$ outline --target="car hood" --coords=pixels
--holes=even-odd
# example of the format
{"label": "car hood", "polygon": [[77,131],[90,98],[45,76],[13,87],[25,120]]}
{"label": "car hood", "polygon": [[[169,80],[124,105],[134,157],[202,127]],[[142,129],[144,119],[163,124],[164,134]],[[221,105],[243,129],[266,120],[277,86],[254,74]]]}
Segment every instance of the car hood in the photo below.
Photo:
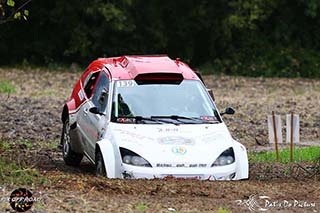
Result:
{"label": "car hood", "polygon": [[193,163],[211,165],[218,156],[225,150],[234,145],[234,141],[224,123],[216,124],[197,124],[175,125],[169,124],[155,125],[149,124],[145,125],[141,124],[118,124],[114,123],[108,126],[110,136],[117,146],[131,150],[144,158],[153,165],[157,164],[168,163],[187,164]]}

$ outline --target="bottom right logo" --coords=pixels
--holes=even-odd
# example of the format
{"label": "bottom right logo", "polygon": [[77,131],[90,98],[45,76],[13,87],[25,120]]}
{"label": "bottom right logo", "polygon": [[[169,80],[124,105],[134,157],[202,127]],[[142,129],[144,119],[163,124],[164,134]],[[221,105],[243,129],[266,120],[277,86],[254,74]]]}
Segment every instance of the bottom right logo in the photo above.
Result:
{"label": "bottom right logo", "polygon": [[294,199],[289,200],[283,199],[285,200],[273,200],[268,196],[262,195],[258,195],[252,194],[254,195],[250,195],[248,199],[240,200],[236,200],[237,205],[246,207],[251,211],[265,211],[275,209],[281,209],[298,208],[302,209],[303,208],[310,208],[308,209],[316,208],[316,204],[315,202],[311,202]]}

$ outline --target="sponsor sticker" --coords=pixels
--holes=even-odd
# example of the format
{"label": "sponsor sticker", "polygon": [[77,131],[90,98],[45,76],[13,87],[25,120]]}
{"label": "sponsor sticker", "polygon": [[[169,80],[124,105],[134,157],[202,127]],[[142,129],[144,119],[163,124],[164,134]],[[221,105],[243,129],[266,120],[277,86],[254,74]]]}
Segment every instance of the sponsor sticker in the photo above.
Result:
{"label": "sponsor sticker", "polygon": [[182,155],[186,154],[187,151],[186,148],[185,148],[181,146],[174,146],[176,147],[172,147],[172,149],[171,149],[173,153],[178,155]]}
{"label": "sponsor sticker", "polygon": [[195,141],[193,139],[189,138],[187,138],[179,136],[167,136],[159,138],[157,140],[160,144],[169,145],[194,145],[195,143]]}
{"label": "sponsor sticker", "polygon": [[78,96],[81,101],[85,98],[84,97],[82,90],[80,90],[79,89]]}

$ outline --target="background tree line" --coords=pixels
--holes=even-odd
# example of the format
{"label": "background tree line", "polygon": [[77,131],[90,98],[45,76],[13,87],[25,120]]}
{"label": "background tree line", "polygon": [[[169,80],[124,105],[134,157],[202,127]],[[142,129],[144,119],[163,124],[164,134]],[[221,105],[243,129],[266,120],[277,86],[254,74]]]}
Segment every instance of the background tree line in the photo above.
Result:
{"label": "background tree line", "polygon": [[[86,65],[95,58],[130,54],[167,54],[173,58],[178,57],[201,70],[231,74],[257,76],[287,76],[320,77],[320,1],[316,0],[176,0],[172,1],[164,0],[90,0],[65,0],[45,1],[35,0],[26,6],[28,13],[28,21],[18,21],[6,22],[0,25],[0,65],[9,65],[18,64],[23,62],[37,65],[68,64],[75,62],[81,65]],[[17,5],[22,4],[22,0],[16,0]]]}

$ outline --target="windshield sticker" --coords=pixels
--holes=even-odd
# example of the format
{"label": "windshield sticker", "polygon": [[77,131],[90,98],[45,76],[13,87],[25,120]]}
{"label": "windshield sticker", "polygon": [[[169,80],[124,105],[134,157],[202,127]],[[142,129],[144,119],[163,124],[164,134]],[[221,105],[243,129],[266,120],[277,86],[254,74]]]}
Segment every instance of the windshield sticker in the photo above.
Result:
{"label": "windshield sticker", "polygon": [[187,151],[186,148],[185,148],[181,146],[175,146],[177,147],[172,147],[171,151],[175,154],[180,155],[185,155]]}
{"label": "windshield sticker", "polygon": [[136,123],[136,119],[134,118],[117,118],[117,122],[120,123]]}
{"label": "windshield sticker", "polygon": [[216,117],[212,116],[202,116],[200,117],[202,120],[209,121],[217,121]]}
{"label": "windshield sticker", "polygon": [[168,136],[164,137],[158,138],[158,143],[166,145],[194,145],[195,143],[194,139],[182,137],[180,136]]}
{"label": "windshield sticker", "polygon": [[131,80],[127,80],[125,81],[117,81],[117,87],[134,87],[135,86],[135,82]]}

